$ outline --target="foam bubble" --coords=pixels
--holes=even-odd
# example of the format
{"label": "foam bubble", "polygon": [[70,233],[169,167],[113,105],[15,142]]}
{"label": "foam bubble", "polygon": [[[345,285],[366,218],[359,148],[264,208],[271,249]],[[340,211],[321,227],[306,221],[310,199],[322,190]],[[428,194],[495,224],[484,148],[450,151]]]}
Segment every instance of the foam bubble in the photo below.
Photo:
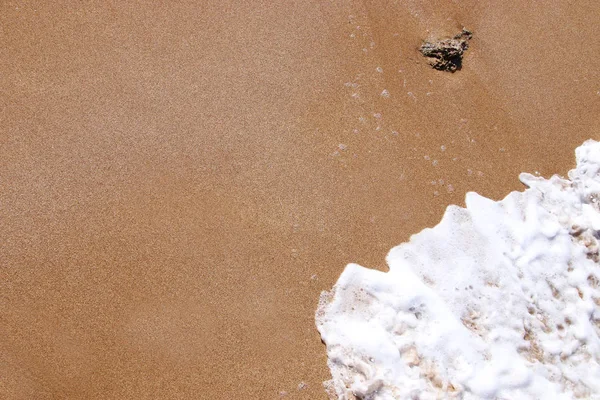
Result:
{"label": "foam bubble", "polygon": [[326,345],[332,378],[326,385],[338,399],[431,399],[444,398],[477,399],[545,399],[600,398],[600,280],[598,235],[600,228],[600,143],[588,141],[576,150],[577,166],[566,179],[555,176],[549,179],[521,173],[520,180],[530,188],[522,192],[513,192],[498,203],[472,192],[466,195],[466,208],[449,206],[439,224],[412,237],[409,242],[393,248],[387,256],[390,271],[386,273],[349,264],[331,291],[322,293],[316,316],[317,326]]}

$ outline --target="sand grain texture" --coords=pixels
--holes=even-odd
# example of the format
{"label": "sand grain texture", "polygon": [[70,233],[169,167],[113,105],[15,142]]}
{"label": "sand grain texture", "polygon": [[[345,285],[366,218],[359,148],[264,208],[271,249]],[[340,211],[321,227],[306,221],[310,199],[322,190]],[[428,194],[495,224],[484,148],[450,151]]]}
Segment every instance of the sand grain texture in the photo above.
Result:
{"label": "sand grain texture", "polygon": [[[262,399],[276,398],[325,399],[321,384],[328,376],[325,351],[313,322],[320,291],[331,287],[348,261],[381,268],[387,250],[423,228],[437,223],[448,203],[460,203],[468,189],[496,199],[519,187],[518,172],[564,173],[573,166],[573,149],[587,138],[599,139],[600,72],[594,62],[600,55],[600,10],[593,2],[498,3],[414,1],[402,2],[188,2],[3,2],[0,6],[0,277],[0,397],[7,399],[149,399],[159,398]],[[460,71],[452,75],[432,70],[417,50],[424,40],[457,33],[464,25],[474,33]]]}

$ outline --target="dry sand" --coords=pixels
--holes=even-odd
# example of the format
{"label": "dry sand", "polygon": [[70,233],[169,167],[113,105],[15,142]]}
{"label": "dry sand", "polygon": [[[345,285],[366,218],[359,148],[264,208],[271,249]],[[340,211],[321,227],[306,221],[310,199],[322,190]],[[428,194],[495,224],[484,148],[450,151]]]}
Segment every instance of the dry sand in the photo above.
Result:
{"label": "dry sand", "polygon": [[[587,138],[599,138],[600,68],[600,9],[594,1],[480,2],[473,1],[237,2],[221,1],[135,2],[3,1],[0,7],[0,275],[0,397],[7,399],[267,399],[276,398],[325,399],[320,382],[328,378],[325,350],[314,327],[313,317],[320,291],[331,287],[348,261],[383,269],[386,251],[423,228],[437,223],[448,203],[461,203],[466,190],[497,198],[519,188],[518,172],[564,173],[574,165],[573,149]],[[457,34],[464,25],[475,33],[462,70],[454,74],[432,70],[416,50],[424,39]]]}

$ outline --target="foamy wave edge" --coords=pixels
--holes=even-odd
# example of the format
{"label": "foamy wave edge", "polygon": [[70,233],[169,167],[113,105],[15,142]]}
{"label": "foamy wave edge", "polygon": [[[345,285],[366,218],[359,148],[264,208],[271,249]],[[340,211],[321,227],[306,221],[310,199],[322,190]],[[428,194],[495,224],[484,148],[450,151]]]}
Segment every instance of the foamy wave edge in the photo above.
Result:
{"label": "foamy wave edge", "polygon": [[324,383],[332,399],[545,399],[600,398],[600,270],[599,266],[600,210],[600,143],[589,140],[576,149],[577,167],[569,172],[567,180],[558,176],[546,179],[522,173],[519,178],[528,188],[522,192],[513,192],[498,203],[472,192],[466,195],[466,209],[449,205],[439,225],[412,236],[410,241],[393,248],[386,258],[390,269],[387,274],[349,263],[331,291],[322,293],[316,315],[316,325],[326,346],[332,379]]}

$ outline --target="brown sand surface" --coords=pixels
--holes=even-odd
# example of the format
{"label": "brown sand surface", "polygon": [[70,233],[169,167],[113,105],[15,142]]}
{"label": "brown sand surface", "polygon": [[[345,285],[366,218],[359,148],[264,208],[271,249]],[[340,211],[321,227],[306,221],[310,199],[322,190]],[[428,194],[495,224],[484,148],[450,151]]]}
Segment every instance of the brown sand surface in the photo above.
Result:
{"label": "brown sand surface", "polygon": [[[314,327],[314,313],[320,292],[331,287],[348,261],[383,269],[386,251],[423,228],[438,223],[447,204],[462,204],[465,192],[474,191],[497,199],[520,187],[518,172],[564,173],[574,165],[573,149],[587,138],[599,138],[600,112],[600,9],[594,1],[347,1],[52,1],[1,1],[0,5],[0,399],[275,399],[280,398],[325,399],[320,382],[328,378],[325,350]],[[416,50],[424,39],[456,34],[464,25],[475,33],[462,70],[454,74],[432,70]]]}

